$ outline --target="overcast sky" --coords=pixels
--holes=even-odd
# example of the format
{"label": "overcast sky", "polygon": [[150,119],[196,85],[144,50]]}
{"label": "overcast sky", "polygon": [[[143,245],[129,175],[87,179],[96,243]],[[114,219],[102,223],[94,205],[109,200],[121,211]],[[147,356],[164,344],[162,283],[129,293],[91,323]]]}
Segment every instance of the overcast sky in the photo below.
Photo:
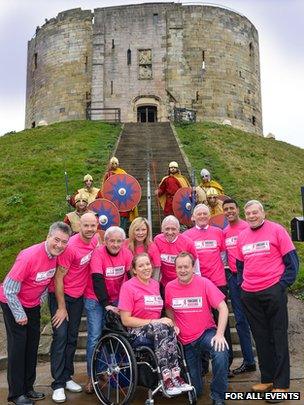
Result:
{"label": "overcast sky", "polygon": [[[270,132],[275,134],[276,138],[304,148],[303,123],[304,115],[303,111],[304,107],[303,99],[304,91],[304,0],[220,0],[216,3],[210,2],[205,4],[218,4],[232,9],[248,17],[258,30],[260,43],[260,54],[262,85],[262,100],[264,135]],[[0,70],[0,135],[13,130],[18,131],[24,129],[26,72],[27,41],[33,37],[36,27],[42,25],[45,19],[57,16],[58,12],[73,8],[92,9],[105,6],[141,3],[146,1],[129,0],[33,0],[0,0],[0,53],[1,57]],[[203,4],[197,0],[190,3]]]}

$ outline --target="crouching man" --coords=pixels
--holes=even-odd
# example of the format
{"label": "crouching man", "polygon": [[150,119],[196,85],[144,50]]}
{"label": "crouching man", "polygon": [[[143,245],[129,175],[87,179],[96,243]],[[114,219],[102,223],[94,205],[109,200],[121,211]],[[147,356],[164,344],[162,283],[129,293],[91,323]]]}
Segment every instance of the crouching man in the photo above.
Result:
{"label": "crouching man", "polygon": [[[211,395],[214,405],[223,405],[225,393],[228,386],[227,376],[228,360],[228,345],[224,337],[224,333],[228,318],[228,309],[226,304],[224,295],[211,281],[194,273],[194,260],[191,254],[182,251],[176,258],[175,264],[176,268],[177,278],[167,284],[165,291],[165,304],[167,315],[173,320],[179,340],[183,344],[186,361],[189,369],[192,383],[196,390],[197,396],[202,395],[203,388],[202,373],[202,360],[204,352],[208,352],[212,361],[212,368],[213,376],[211,384]],[[219,318],[217,328],[212,315],[212,308],[217,309],[219,313]]]}

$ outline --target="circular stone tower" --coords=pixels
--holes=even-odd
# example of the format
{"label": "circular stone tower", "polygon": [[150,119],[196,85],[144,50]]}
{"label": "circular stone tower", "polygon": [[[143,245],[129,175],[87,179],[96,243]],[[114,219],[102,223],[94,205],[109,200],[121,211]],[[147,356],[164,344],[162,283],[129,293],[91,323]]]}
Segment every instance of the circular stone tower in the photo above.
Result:
{"label": "circular stone tower", "polygon": [[[257,30],[247,18],[233,11],[221,7],[206,5],[186,5],[171,3],[149,3],[95,9],[93,13],[79,9],[71,10],[61,13],[38,29],[34,38],[29,42],[27,76],[26,128],[43,121],[50,122],[73,119],[103,119],[108,109],[120,109],[122,122],[149,121],[167,121],[175,118],[178,111],[186,119],[196,115],[196,121],[213,121],[219,123],[229,122],[235,127],[262,135],[262,116],[260,82],[259,44]],[[96,112],[91,117],[87,113],[87,106]]]}

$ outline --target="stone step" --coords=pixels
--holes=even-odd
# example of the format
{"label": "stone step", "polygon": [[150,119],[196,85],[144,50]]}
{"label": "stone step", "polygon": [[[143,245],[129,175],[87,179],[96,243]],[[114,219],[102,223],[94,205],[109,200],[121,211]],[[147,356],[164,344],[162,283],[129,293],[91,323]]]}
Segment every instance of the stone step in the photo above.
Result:
{"label": "stone step", "polygon": [[82,331],[84,332],[79,332],[78,337],[77,345],[77,349],[86,349],[87,333],[86,331]]}

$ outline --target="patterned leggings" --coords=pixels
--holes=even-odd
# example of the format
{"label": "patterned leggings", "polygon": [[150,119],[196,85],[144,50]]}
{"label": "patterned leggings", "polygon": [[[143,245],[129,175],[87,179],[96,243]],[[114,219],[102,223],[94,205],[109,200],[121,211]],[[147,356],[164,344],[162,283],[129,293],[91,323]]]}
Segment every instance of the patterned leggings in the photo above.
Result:
{"label": "patterned leggings", "polygon": [[136,338],[132,344],[134,346],[146,345],[154,348],[155,354],[162,373],[165,370],[172,370],[179,367],[178,360],[177,343],[176,334],[173,327],[167,325],[162,323],[152,323],[154,324],[149,324],[142,327],[134,328],[130,328],[129,331]]}

